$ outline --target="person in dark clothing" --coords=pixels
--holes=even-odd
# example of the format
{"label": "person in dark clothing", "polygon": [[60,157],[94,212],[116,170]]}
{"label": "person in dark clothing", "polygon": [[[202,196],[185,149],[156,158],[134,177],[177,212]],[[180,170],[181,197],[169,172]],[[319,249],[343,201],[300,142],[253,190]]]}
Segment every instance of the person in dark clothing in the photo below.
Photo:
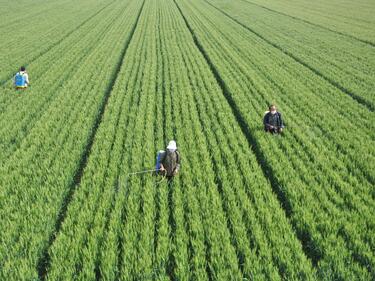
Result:
{"label": "person in dark clothing", "polygon": [[177,147],[176,142],[172,140],[173,141],[170,141],[165,152],[160,155],[159,164],[160,162],[160,174],[165,176],[169,179],[171,179],[178,174],[180,167],[180,155],[178,151],[177,152]]}
{"label": "person in dark clothing", "polygon": [[281,113],[277,112],[276,106],[275,105],[271,105],[270,107],[269,105],[269,110],[265,115],[263,120],[264,126],[265,131],[268,132],[276,134],[282,132],[284,127],[283,121],[281,115]]}

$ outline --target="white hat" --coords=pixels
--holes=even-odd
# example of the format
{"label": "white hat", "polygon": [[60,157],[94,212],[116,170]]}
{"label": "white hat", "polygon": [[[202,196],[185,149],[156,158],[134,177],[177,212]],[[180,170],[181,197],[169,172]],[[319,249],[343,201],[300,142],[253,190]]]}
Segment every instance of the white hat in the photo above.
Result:
{"label": "white hat", "polygon": [[176,150],[177,148],[176,142],[173,140],[171,140],[168,145],[167,148],[169,150]]}

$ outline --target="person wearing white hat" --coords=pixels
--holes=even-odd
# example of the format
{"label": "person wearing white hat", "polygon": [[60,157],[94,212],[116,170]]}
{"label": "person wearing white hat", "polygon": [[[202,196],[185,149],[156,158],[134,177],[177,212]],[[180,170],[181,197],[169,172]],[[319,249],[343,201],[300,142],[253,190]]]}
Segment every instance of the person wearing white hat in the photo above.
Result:
{"label": "person wearing white hat", "polygon": [[160,173],[170,179],[178,173],[180,168],[180,155],[177,149],[177,145],[175,141],[171,140],[168,145],[165,152],[161,154],[159,159],[158,160],[160,164]]}

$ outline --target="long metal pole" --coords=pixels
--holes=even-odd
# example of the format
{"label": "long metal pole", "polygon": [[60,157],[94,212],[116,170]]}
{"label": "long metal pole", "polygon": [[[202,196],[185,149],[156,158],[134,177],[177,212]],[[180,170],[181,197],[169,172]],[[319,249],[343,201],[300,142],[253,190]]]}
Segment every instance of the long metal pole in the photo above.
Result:
{"label": "long metal pole", "polygon": [[161,169],[155,169],[151,170],[147,170],[141,171],[130,173],[127,175],[129,176],[133,175],[146,173],[159,171]]}

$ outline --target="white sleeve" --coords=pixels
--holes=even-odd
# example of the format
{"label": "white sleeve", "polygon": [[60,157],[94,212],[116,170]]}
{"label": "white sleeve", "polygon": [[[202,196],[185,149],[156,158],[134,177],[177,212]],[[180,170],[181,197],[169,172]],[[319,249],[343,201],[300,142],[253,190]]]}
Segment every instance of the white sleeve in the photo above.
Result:
{"label": "white sleeve", "polygon": [[28,83],[29,85],[29,81],[28,74],[27,73],[24,74],[27,85]]}

